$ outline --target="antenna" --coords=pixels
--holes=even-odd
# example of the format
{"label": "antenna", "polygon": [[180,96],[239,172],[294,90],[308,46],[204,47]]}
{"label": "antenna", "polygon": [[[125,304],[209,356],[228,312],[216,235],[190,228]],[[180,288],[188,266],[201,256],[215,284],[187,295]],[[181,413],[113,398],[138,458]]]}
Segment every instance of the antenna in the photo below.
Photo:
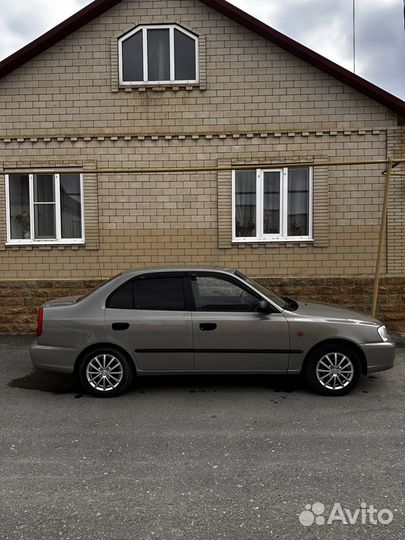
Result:
{"label": "antenna", "polygon": [[[356,0],[353,0],[353,14],[352,12],[353,18],[352,24],[353,28],[352,34],[353,40],[353,73],[356,73],[356,4]],[[404,0],[404,4],[405,4],[405,0]]]}

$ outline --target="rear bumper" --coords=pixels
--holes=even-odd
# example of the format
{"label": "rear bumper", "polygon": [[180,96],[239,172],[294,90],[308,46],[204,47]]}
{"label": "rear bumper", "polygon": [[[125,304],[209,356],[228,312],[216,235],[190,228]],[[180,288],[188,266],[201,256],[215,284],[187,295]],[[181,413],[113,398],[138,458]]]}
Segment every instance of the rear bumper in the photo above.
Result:
{"label": "rear bumper", "polygon": [[367,372],[373,372],[382,371],[390,369],[394,366],[394,361],[396,349],[395,342],[388,342],[374,343],[361,345],[365,354],[367,362]]}
{"label": "rear bumper", "polygon": [[35,340],[30,347],[30,356],[34,369],[51,371],[72,374],[74,369],[75,362],[80,351],[78,349],[61,347],[56,347],[41,345]]}

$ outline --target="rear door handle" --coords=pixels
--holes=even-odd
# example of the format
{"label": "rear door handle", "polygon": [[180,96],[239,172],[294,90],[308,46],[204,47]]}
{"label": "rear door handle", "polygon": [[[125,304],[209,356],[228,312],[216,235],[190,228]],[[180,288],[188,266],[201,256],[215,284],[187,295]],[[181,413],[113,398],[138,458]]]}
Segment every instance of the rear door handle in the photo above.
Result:
{"label": "rear door handle", "polygon": [[116,322],[112,324],[112,329],[118,331],[120,331],[125,330],[129,328],[129,323],[123,322]]}
{"label": "rear door handle", "polygon": [[216,329],[217,328],[217,324],[215,323],[201,323],[199,326],[201,331],[212,331]]}

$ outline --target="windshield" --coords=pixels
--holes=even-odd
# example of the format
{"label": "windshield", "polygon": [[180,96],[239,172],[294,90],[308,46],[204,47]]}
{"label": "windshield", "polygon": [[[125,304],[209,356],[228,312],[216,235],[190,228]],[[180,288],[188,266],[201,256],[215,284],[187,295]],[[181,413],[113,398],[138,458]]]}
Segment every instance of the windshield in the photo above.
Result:
{"label": "windshield", "polygon": [[236,270],[235,274],[246,282],[251,285],[267,297],[280,307],[285,310],[289,304],[286,300],[278,296],[273,292],[253,279],[247,277],[240,272]]}

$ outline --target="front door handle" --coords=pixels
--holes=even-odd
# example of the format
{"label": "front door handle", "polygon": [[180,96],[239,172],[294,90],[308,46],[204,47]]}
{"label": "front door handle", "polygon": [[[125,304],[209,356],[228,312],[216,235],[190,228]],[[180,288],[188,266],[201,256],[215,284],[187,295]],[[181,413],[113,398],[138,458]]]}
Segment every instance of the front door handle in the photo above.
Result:
{"label": "front door handle", "polygon": [[199,326],[201,331],[212,331],[216,329],[217,328],[217,324],[215,323],[201,323]]}
{"label": "front door handle", "polygon": [[118,331],[125,330],[129,328],[129,323],[123,322],[116,322],[112,324],[112,329]]}

